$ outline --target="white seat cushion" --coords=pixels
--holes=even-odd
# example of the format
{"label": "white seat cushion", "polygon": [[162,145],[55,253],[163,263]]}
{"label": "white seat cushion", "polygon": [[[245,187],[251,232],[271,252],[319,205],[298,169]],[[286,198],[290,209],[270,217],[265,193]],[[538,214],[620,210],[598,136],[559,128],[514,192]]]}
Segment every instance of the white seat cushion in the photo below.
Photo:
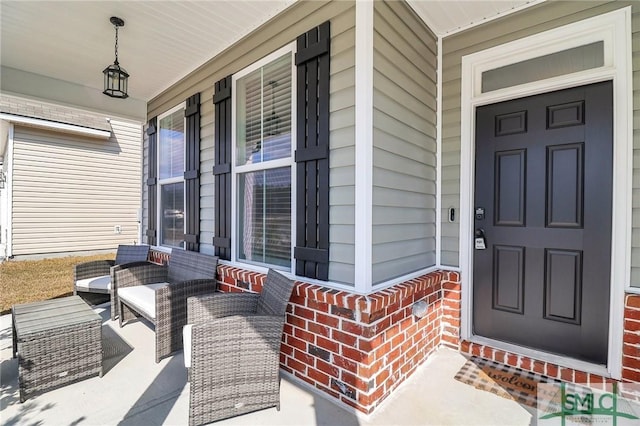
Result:
{"label": "white seat cushion", "polygon": [[155,320],[156,316],[155,295],[156,289],[169,285],[167,282],[153,284],[125,287],[117,290],[118,292],[118,298],[125,302],[138,312],[145,315],[151,319]]}
{"label": "white seat cushion", "polygon": [[191,346],[192,332],[193,324],[188,324],[183,327],[183,336],[184,358],[184,363],[186,368],[190,368],[191,362],[191,351],[192,347]]}
{"label": "white seat cushion", "polygon": [[89,289],[102,290],[106,292],[111,289],[111,280],[110,275],[102,275],[104,276],[99,276],[80,280],[76,281],[76,287],[85,288]]}

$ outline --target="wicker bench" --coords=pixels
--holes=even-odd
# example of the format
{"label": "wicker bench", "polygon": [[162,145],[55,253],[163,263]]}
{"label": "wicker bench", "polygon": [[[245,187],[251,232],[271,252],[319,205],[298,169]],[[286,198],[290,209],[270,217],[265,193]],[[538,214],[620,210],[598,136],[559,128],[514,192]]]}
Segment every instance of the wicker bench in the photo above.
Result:
{"label": "wicker bench", "polygon": [[12,309],[13,356],[18,358],[20,402],[24,402],[28,397],[92,376],[102,376],[102,319],[78,295],[69,297],[42,302],[14,305]]}

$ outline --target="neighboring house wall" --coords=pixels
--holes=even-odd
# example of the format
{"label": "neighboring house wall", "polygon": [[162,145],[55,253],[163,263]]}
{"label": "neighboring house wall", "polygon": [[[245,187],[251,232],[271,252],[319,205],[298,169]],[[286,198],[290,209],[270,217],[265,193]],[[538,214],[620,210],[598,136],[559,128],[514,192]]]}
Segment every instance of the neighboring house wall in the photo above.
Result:
{"label": "neighboring house wall", "polygon": [[[213,254],[214,249],[212,244],[214,220],[214,180],[212,170],[214,163],[214,106],[212,102],[215,82],[248,66],[277,49],[295,40],[297,36],[327,20],[331,20],[330,131],[330,257],[329,280],[352,285],[354,281],[354,268],[355,258],[354,239],[355,129],[354,121],[355,11],[355,2],[336,1],[332,2],[299,2],[212,60],[195,71],[173,87],[150,102],[148,117],[154,117],[183,102],[189,95],[201,92],[200,193],[200,252]],[[148,228],[147,189],[143,184],[143,231]],[[144,157],[144,177],[148,176],[148,158]],[[147,140],[145,135],[145,156],[147,152]]]}
{"label": "neighboring house wall", "polygon": [[[547,2],[530,8],[524,13],[518,13],[443,39],[443,100],[442,123],[442,207],[453,206],[459,209],[460,189],[460,138],[461,60],[462,56],[547,30],[588,18],[629,5],[633,3],[634,101],[634,155],[632,265],[632,284],[640,286],[640,147],[639,143],[640,123],[638,117],[640,106],[638,95],[640,88],[640,63],[637,59],[640,48],[640,7],[638,3],[621,1],[609,2]],[[442,265],[459,266],[459,223],[451,224],[443,216],[442,223]]]}
{"label": "neighboring house wall", "polygon": [[[137,215],[140,204],[140,167],[141,125],[136,122],[112,119],[100,114],[5,96],[2,103],[2,112],[41,119],[42,126],[34,127],[14,124],[10,163],[8,167],[11,181],[11,254],[15,256],[115,249],[118,244],[131,244],[139,241]],[[48,129],[46,123],[63,123],[106,130],[112,134],[109,138],[98,138]],[[121,231],[117,234],[114,226],[120,226]]]}
{"label": "neighboring house wall", "polygon": [[437,38],[412,11],[405,2],[375,2],[374,10],[373,105],[373,275],[374,284],[435,265],[436,203],[436,100]]}
{"label": "neighboring house wall", "polygon": [[[140,201],[139,184],[139,155],[140,125],[111,121],[114,137],[107,140],[96,140],[31,128],[16,127],[14,138],[12,232],[13,256],[19,255],[113,249],[119,244],[131,244],[138,241],[137,209]],[[123,230],[118,234],[113,230],[117,224]]]}

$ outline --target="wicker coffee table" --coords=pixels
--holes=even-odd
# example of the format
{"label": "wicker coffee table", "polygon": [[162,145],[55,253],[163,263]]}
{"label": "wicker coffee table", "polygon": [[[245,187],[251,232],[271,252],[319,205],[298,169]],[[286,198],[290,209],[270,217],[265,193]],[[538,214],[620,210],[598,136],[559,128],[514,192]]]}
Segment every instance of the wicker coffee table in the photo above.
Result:
{"label": "wicker coffee table", "polygon": [[77,295],[64,298],[41,302],[14,305],[12,309],[13,349],[13,356],[18,356],[18,363],[20,402],[24,402],[30,396],[95,375],[102,376],[102,362],[101,317],[96,313]]}

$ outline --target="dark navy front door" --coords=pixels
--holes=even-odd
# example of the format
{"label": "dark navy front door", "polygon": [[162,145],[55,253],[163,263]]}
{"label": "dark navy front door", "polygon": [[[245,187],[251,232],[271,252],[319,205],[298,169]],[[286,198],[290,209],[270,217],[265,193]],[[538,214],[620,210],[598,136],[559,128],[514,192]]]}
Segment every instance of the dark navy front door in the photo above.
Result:
{"label": "dark navy front door", "polygon": [[613,147],[612,127],[613,111],[611,82],[605,82],[479,107],[476,113],[475,227],[479,241],[474,250],[473,315],[474,334],[514,344],[600,364],[607,362],[611,258],[612,163]]}

